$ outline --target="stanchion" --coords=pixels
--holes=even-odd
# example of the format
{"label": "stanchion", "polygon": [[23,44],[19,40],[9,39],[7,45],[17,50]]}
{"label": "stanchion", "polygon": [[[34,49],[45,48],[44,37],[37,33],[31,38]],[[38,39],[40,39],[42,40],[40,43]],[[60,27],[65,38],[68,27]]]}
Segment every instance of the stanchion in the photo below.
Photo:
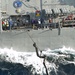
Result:
{"label": "stanchion", "polygon": [[60,23],[59,21],[58,31],[58,35],[60,35],[61,29]]}

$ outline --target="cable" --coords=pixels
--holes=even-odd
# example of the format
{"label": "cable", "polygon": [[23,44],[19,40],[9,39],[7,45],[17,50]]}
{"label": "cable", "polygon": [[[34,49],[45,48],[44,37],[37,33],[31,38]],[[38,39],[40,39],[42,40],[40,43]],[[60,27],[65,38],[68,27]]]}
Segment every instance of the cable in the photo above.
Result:
{"label": "cable", "polygon": [[28,36],[29,36],[33,43],[36,43],[34,41],[28,32],[27,31]]}
{"label": "cable", "polygon": [[[32,41],[34,44],[35,42],[32,38],[30,34],[27,32],[27,33],[29,37]],[[37,46],[40,51],[41,49]]]}

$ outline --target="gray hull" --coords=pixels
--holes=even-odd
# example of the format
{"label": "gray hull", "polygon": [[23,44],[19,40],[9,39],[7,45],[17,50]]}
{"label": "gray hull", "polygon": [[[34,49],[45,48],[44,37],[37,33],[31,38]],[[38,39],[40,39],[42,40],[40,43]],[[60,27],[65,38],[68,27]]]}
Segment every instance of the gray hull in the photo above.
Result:
{"label": "gray hull", "polygon": [[29,52],[34,51],[35,51],[34,46],[33,48],[33,44],[35,41],[37,45],[40,50],[43,50],[47,48],[54,49],[60,48],[64,46],[74,48],[75,50],[75,29],[73,28],[61,28],[61,32],[59,36],[58,33],[58,29],[48,30],[50,29],[45,29],[41,30],[43,29],[35,30],[30,29],[30,31],[25,30],[27,29],[23,30],[16,30],[8,31],[4,31],[0,33],[0,47],[2,48],[6,48],[4,47],[9,48],[11,48],[11,46],[14,50],[22,52],[23,51],[28,52],[26,51],[31,51]]}

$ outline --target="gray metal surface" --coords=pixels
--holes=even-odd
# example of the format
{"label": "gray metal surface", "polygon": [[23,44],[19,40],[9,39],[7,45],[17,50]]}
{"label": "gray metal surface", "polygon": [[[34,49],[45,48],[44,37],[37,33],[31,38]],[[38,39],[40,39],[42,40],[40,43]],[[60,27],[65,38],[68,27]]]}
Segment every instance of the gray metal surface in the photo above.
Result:
{"label": "gray metal surface", "polygon": [[[1,4],[1,10],[2,12],[6,12],[6,16],[15,15],[23,15],[21,14],[26,15],[28,13],[35,13],[36,9],[35,11],[35,7],[37,10],[40,10],[40,0],[30,0],[29,2],[26,0],[21,0],[23,3],[21,8],[20,6],[20,13],[16,13],[16,8],[14,8],[13,3],[15,0],[1,0],[0,6]],[[67,11],[68,8],[70,12],[71,11],[75,10],[75,8],[72,6],[75,6],[75,0],[70,0],[72,1],[68,0],[42,0],[42,9],[45,9],[47,13],[48,9],[49,11],[48,13],[50,14],[50,9],[55,9],[56,8],[59,12],[60,10],[58,9],[62,8],[64,12]],[[66,9],[63,9],[64,8]],[[11,9],[12,9],[12,10],[11,11]],[[10,12],[9,13],[9,11],[10,11]]]}
{"label": "gray metal surface", "polygon": [[33,30],[27,31],[26,29],[22,30],[16,30],[8,31],[4,31],[1,33],[0,34],[0,47],[3,48],[8,47],[6,48],[11,48],[11,46],[14,50],[19,51],[26,51],[24,52],[28,51],[32,52],[30,51],[35,51],[34,46],[33,48],[33,44],[35,41],[40,50],[44,50],[46,48],[54,49],[59,48],[64,46],[74,48],[75,50],[75,29],[73,28],[62,28],[61,31],[60,35],[58,35],[58,29],[48,30],[50,29],[42,29],[44,30],[41,29],[37,30]]}

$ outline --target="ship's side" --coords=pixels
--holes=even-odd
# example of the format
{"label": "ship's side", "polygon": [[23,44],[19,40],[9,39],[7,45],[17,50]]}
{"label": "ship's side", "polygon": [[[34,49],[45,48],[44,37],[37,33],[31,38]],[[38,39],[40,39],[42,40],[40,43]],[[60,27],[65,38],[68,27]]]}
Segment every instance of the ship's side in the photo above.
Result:
{"label": "ship's side", "polygon": [[0,47],[3,48],[12,48],[18,51],[35,51],[33,45],[34,41],[35,42],[40,50],[43,50],[47,48],[54,49],[60,48],[64,46],[68,47],[75,48],[75,28],[74,27],[72,28],[61,28],[61,31],[59,36],[58,33],[59,33],[58,29],[52,29],[54,30],[47,29],[41,30],[43,29],[35,30],[29,30],[31,31],[26,30],[22,30],[14,31],[16,30],[12,31],[7,31],[0,33]]}
{"label": "ship's side", "polygon": [[[13,29],[1,31],[0,34],[0,47],[3,48],[7,47],[8,48],[13,48],[18,51],[34,51],[33,43],[35,42],[40,50],[44,50],[46,48],[54,49],[59,48],[64,46],[68,47],[75,48],[75,28],[73,27],[65,27],[61,28],[53,28],[51,31],[49,28],[39,29],[36,30],[32,28],[30,29],[25,28],[21,29],[11,30]],[[36,10],[41,10],[40,5],[40,0],[32,0],[28,1],[24,0],[20,0],[22,1],[22,6],[19,8],[15,8],[13,5],[13,4],[15,0],[2,0],[1,5],[1,14],[2,12],[1,18],[5,18],[6,16],[9,17],[12,15],[16,15],[14,16],[19,15],[21,16],[26,15],[30,15],[30,18],[35,18],[36,15],[35,14]],[[67,17],[67,13],[70,13],[75,10],[74,5],[74,0],[69,1],[71,0],[43,0],[42,3],[42,10],[43,8],[46,12],[46,15],[51,15],[52,13],[52,9],[55,13],[56,14],[60,14],[60,9],[62,9],[64,14],[65,12]],[[31,15],[32,12],[35,15]],[[16,11],[17,9],[18,13]],[[0,28],[1,30],[1,26]],[[56,11],[57,10],[59,11]],[[68,11],[65,11],[66,10]],[[54,19],[55,21],[55,18]]]}

